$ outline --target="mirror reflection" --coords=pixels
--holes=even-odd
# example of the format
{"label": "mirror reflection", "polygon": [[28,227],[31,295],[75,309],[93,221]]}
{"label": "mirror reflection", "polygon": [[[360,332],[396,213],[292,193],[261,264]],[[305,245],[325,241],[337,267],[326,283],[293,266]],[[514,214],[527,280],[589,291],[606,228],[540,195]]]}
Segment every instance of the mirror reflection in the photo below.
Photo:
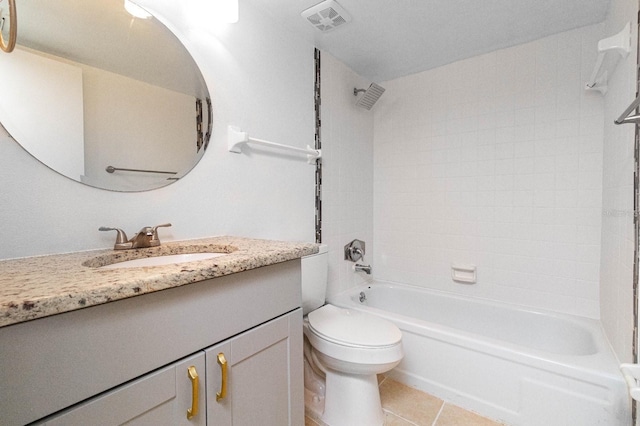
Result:
{"label": "mirror reflection", "polygon": [[161,187],[179,179],[195,166],[206,150],[211,130],[211,115],[209,93],[199,70],[191,56],[174,34],[154,17],[136,17],[126,10],[124,0],[16,0],[18,31],[17,46],[11,54],[0,54],[0,79],[5,82],[0,100],[0,122],[12,137],[26,150],[49,167],[74,180],[100,188],[122,191],[140,191]]}

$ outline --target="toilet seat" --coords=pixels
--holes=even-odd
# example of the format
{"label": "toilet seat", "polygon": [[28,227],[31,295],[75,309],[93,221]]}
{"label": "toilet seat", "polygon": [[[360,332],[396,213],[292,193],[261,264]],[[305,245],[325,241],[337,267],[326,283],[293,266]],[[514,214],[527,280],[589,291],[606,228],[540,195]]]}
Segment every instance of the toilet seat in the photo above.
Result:
{"label": "toilet seat", "polygon": [[372,315],[358,311],[341,308],[328,304],[308,314],[308,322],[310,330],[319,337],[334,344],[355,348],[381,349],[396,346],[401,342],[402,334],[395,324]]}

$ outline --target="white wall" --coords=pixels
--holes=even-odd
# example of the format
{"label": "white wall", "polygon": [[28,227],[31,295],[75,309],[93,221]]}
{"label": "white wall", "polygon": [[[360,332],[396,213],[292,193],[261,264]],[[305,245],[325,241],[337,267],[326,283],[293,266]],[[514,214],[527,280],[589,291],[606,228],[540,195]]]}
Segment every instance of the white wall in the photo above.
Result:
{"label": "white wall", "polygon": [[601,270],[600,279],[600,306],[602,323],[613,348],[621,362],[632,362],[632,342],[636,337],[633,333],[633,288],[634,232],[633,218],[634,204],[633,194],[634,164],[634,126],[629,124],[617,126],[612,123],[627,107],[634,99],[636,91],[637,24],[638,2],[634,0],[613,0],[605,24],[606,36],[618,33],[628,21],[633,25],[631,54],[625,59],[619,62],[609,81],[609,90],[605,98],[604,115],[604,161]]}
{"label": "white wall", "polygon": [[183,12],[184,3],[165,0],[144,0],[143,4],[167,17],[192,51],[197,62],[201,67],[212,96],[214,120],[214,130],[209,150],[193,171],[183,179],[165,188],[141,193],[118,193],[94,189],[69,180],[53,172],[33,159],[0,130],[0,259],[60,252],[112,247],[115,234],[97,232],[100,225],[120,226],[131,234],[146,225],[173,222],[173,228],[162,229],[161,236],[164,241],[225,234],[291,240],[314,241],[314,167],[299,159],[251,149],[242,154],[228,153],[226,147],[226,128],[228,124],[240,126],[252,136],[300,146],[313,145],[314,114],[313,91],[314,73],[313,46],[289,33],[274,21],[260,13],[250,1],[240,1],[240,23],[215,29],[213,24],[205,31],[189,28]]}
{"label": "white wall", "polygon": [[369,277],[361,271],[357,273],[353,270],[354,262],[344,261],[344,246],[355,239],[366,241],[366,256],[360,263],[369,264],[373,261],[374,246],[373,241],[373,112],[355,106],[354,88],[367,88],[370,84],[328,53],[321,51],[321,95],[322,99],[321,120],[321,133],[323,160],[323,172],[322,205],[323,209],[322,232],[322,240],[329,245],[329,271],[327,292],[329,297],[352,286],[366,281]]}
{"label": "white wall", "polygon": [[[603,36],[603,24],[570,31],[447,65],[436,69],[383,83],[388,88],[375,112],[374,185],[374,264],[376,278],[592,317],[599,316],[599,285],[602,177],[603,101],[599,94],[582,90],[595,62],[597,41]],[[478,265],[478,282],[473,285],[452,282],[450,266],[455,263]]]}

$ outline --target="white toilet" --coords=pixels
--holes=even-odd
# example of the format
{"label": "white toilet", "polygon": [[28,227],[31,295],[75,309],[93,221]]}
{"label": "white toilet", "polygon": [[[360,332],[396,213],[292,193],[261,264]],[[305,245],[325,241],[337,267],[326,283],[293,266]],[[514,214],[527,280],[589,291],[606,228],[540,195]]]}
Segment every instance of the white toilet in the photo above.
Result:
{"label": "white toilet", "polygon": [[401,331],[392,323],[377,317],[357,311],[341,308],[325,303],[328,267],[328,247],[322,245],[319,254],[302,257],[302,295],[304,318],[305,352],[305,401],[308,410],[329,426],[368,426],[383,425],[384,421],[376,375],[391,370],[400,362],[403,356]]}

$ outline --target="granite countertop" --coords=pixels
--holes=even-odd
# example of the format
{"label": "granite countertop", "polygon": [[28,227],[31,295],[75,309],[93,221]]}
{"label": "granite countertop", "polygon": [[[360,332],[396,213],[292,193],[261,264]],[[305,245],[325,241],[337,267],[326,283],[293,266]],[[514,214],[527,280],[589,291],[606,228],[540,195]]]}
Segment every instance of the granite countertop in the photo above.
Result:
{"label": "granite countertop", "polygon": [[[32,257],[0,261],[0,327],[157,291],[299,258],[303,256],[319,252],[317,244],[252,239],[235,237],[213,237],[203,239],[164,243],[159,247],[129,250],[97,250],[55,255]],[[101,270],[97,268],[111,263],[160,255],[194,253],[200,252],[221,252],[227,255],[205,260],[158,266]]]}

